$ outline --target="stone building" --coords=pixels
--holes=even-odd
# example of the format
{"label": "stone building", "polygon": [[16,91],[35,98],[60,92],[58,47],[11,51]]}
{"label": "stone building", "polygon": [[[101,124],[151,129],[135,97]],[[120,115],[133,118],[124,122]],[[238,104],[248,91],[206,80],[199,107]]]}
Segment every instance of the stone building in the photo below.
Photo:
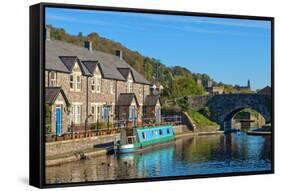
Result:
{"label": "stone building", "polygon": [[247,81],[247,86],[240,86],[238,85],[234,86],[234,93],[246,93],[251,92],[251,89],[250,80]]}
{"label": "stone building", "polygon": [[213,87],[206,88],[206,91],[209,93],[207,94],[213,95],[217,95],[226,93],[224,91],[224,87],[222,86],[211,86]]}
{"label": "stone building", "polygon": [[[130,121],[140,120],[143,116],[143,110],[144,102],[150,91],[150,83],[137,72],[127,63],[122,59],[122,51],[116,49],[116,54],[114,55],[94,50],[91,42],[86,41],[83,48],[75,45],[60,41],[51,39],[47,35],[46,42],[45,78],[45,87],[46,93],[53,89],[58,92],[57,100],[49,103],[52,107],[51,115],[52,133],[59,135],[68,131],[68,127],[72,124],[77,127],[98,122],[112,122],[121,118],[120,111],[116,106],[120,106],[119,101],[126,95],[132,95],[133,99],[129,108],[132,108],[133,101],[135,103],[135,113],[132,118],[132,109],[124,110],[125,114],[123,119]],[[55,117],[62,116],[61,119]]]}
{"label": "stone building", "polygon": [[137,121],[140,120],[140,109],[138,101],[136,95],[133,93],[121,93],[119,96],[116,106],[116,116],[119,121],[128,121],[128,118],[130,122],[130,126],[135,126]]}
{"label": "stone building", "polygon": [[267,86],[257,92],[258,94],[262,95],[266,95],[271,96],[271,87],[269,86]]}
{"label": "stone building", "polygon": [[[67,123],[68,109],[70,105],[70,104],[63,90],[59,87],[49,87],[45,88],[45,98],[46,108],[49,107],[46,110],[46,115],[48,115],[52,118],[47,122],[46,123],[46,131],[48,128],[50,132],[56,132],[58,136],[59,135],[61,135],[63,131],[64,132],[68,131],[67,127]],[[51,114],[56,114],[54,115]],[[55,119],[60,119],[58,120]]]}
{"label": "stone building", "polygon": [[146,119],[155,119],[156,123],[157,123],[161,122],[161,118],[159,118],[161,115],[161,107],[160,96],[158,95],[147,95],[144,104],[144,115]]}

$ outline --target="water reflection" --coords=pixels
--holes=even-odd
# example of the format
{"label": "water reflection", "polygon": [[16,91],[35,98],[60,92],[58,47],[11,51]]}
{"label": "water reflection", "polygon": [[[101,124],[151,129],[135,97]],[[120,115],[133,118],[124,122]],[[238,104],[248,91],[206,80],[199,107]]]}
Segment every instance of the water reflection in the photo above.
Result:
{"label": "water reflection", "polygon": [[208,174],[230,172],[263,171],[271,169],[271,141],[270,136],[249,136],[241,132],[225,135],[215,135],[192,137],[178,140],[173,143],[141,153],[115,156],[111,155],[98,157],[93,159],[68,163],[60,166],[50,167],[46,168],[46,183],[78,182],[102,180],[109,180],[152,177],[171,176],[202,174]]}

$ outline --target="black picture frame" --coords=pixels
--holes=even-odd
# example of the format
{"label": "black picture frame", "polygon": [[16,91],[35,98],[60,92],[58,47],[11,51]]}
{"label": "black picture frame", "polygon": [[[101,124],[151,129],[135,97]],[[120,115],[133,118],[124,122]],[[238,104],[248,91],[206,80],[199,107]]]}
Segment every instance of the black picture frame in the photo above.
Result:
{"label": "black picture frame", "polygon": [[[243,15],[222,14],[212,13],[187,12],[183,11],[175,11],[148,9],[123,8],[117,7],[110,7],[66,4],[46,3],[40,3],[35,5],[30,6],[30,83],[30,95],[29,99],[30,107],[29,106],[30,114],[30,131],[29,164],[29,184],[36,187],[41,188],[67,187],[72,186],[98,185],[105,184],[127,183],[140,182],[159,181],[185,179],[218,177],[235,176],[249,175],[264,174],[270,174],[274,173],[274,124],[274,45],[274,17],[267,17]],[[45,78],[44,74],[45,66],[45,15],[45,7],[65,8],[91,10],[114,11],[119,12],[142,13],[147,13],[171,15],[194,16],[203,17],[228,18],[258,20],[271,21],[271,82],[272,114],[271,118],[272,126],[272,134],[271,145],[272,161],[271,170],[267,171],[263,171],[235,173],[229,173],[183,176],[172,177],[150,178],[136,179],[99,181],[91,182],[64,183],[56,184],[45,184],[45,153],[44,116],[44,105],[45,93],[44,88]]]}

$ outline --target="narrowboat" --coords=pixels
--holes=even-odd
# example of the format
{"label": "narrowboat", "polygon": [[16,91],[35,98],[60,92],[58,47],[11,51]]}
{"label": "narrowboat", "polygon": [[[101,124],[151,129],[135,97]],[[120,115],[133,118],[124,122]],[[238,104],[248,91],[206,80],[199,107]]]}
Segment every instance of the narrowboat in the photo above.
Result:
{"label": "narrowboat", "polygon": [[121,135],[120,142],[116,145],[115,152],[116,153],[120,154],[129,153],[140,151],[147,147],[152,146],[158,144],[164,143],[175,140],[175,136],[173,126],[171,125],[164,125],[160,126],[151,126],[139,127],[127,129],[122,129],[121,131]]}

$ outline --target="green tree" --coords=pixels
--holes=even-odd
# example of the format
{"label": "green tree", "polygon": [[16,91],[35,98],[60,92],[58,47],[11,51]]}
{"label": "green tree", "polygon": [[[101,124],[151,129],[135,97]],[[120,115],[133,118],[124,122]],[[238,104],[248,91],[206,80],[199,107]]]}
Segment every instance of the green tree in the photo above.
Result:
{"label": "green tree", "polygon": [[203,86],[198,86],[196,82],[194,80],[191,75],[186,75],[188,76],[184,76],[176,77],[174,78],[172,87],[173,97],[180,97],[190,95],[201,95],[205,92],[204,91],[202,87]]}

